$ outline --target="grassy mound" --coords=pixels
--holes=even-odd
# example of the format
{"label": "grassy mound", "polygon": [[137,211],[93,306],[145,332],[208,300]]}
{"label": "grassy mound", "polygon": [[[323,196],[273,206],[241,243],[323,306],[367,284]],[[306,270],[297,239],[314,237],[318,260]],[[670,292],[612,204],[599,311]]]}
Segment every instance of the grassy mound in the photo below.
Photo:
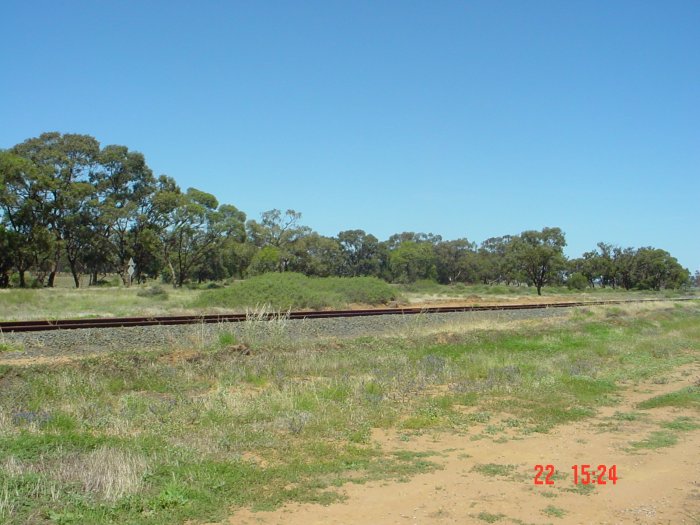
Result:
{"label": "grassy mound", "polygon": [[210,290],[201,293],[193,306],[200,307],[224,307],[231,308],[267,305],[275,309],[303,309],[342,308],[351,303],[375,304],[384,304],[397,298],[396,290],[388,283],[373,277],[364,277],[342,278],[337,277],[321,278],[310,278],[301,274],[289,273],[269,273],[254,277],[225,289]]}

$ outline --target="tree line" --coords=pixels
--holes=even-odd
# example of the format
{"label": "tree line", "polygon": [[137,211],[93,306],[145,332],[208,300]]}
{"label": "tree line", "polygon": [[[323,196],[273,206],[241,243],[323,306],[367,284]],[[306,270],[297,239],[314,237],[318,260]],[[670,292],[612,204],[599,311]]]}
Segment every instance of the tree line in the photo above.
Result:
{"label": "tree line", "polygon": [[691,275],[666,251],[652,247],[624,248],[602,243],[579,258],[567,260],[564,255],[565,233],[555,227],[492,238],[477,244],[465,238],[445,240],[439,235],[409,232],[398,233],[383,241],[362,230],[345,230],[333,237],[323,236],[302,224],[300,212],[272,210],[262,213],[260,220],[247,220],[246,214],[231,204],[220,204],[215,196],[192,187],[184,192],[170,176],[154,176],[142,154],[117,145],[101,146],[93,136],[49,132],[0,151],[0,287],[53,287],[58,271],[69,270],[78,288],[83,274],[90,274],[90,285],[100,284],[100,277],[116,272],[125,285],[130,284],[129,261],[135,262],[134,280],[159,279],[179,287],[186,283],[256,275],[267,272],[295,271],[311,276],[375,276],[391,282],[408,283],[427,278],[443,283],[524,284],[535,286],[539,294],[544,285],[565,284],[573,288],[602,287],[658,290],[689,285]]}

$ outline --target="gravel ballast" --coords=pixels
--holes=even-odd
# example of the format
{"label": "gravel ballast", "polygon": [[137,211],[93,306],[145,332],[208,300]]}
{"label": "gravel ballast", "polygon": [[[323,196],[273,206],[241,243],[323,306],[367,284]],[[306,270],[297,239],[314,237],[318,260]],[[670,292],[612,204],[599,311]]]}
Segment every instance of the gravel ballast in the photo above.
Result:
{"label": "gravel ballast", "polygon": [[231,323],[85,329],[61,330],[39,332],[11,333],[0,335],[0,342],[21,349],[1,354],[4,361],[19,358],[67,354],[91,354],[121,350],[164,348],[200,347],[213,344],[226,332],[232,333],[238,341],[247,342],[252,347],[265,345],[271,338],[296,342],[315,339],[354,338],[373,336],[401,336],[406,334],[480,322],[504,322],[569,316],[570,309],[551,308],[543,309],[500,311],[487,311],[407,315],[386,315],[362,317],[268,321],[249,321],[241,323]]}

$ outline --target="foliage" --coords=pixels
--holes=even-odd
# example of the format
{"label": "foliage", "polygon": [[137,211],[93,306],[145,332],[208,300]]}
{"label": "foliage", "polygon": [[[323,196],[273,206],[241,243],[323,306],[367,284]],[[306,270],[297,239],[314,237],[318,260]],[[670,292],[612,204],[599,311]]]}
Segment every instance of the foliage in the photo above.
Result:
{"label": "foliage", "polygon": [[538,295],[541,295],[541,288],[546,284],[555,280],[559,271],[563,269],[565,260],[563,253],[563,249],[566,245],[564,234],[559,228],[545,228],[541,231],[525,231],[514,241],[513,250],[515,261],[519,268],[531,283],[536,287]]}
{"label": "foliage", "polygon": [[542,286],[569,284],[579,290],[582,274],[590,287],[661,290],[682,288],[690,285],[690,274],[666,251],[651,247],[623,248],[604,243],[567,264],[563,254],[564,234],[558,227],[490,238],[478,245],[464,238],[445,240],[439,235],[420,232],[397,232],[384,241],[362,230],[345,230],[332,237],[318,234],[303,223],[300,211],[272,209],[262,213],[259,220],[247,220],[246,214],[231,204],[220,204],[215,196],[194,188],[182,189],[168,175],[154,176],[143,155],[120,145],[102,145],[89,135],[48,132],[0,152],[0,287],[15,286],[10,276],[17,275],[17,286],[54,286],[58,272],[69,270],[76,288],[80,286],[82,274],[90,275],[90,285],[98,285],[106,274],[116,273],[125,287],[131,285],[129,262],[135,263],[134,283],[156,278],[175,286],[286,271],[321,277],[378,277],[387,281],[405,284],[428,278],[444,284],[467,283],[497,287],[530,283],[541,293]]}
{"label": "foliage", "polygon": [[436,277],[435,254],[433,246],[425,242],[409,241],[402,241],[389,255],[389,267],[393,281],[397,282],[408,283],[413,282],[419,279],[432,279]]}
{"label": "foliage", "polygon": [[587,288],[589,284],[589,280],[581,273],[574,273],[569,275],[566,281],[566,284],[569,289],[579,290],[583,290]]}
{"label": "foliage", "polygon": [[396,291],[388,284],[376,278],[370,277],[312,278],[293,272],[269,273],[251,278],[227,288],[203,292],[193,306],[213,306],[229,308],[255,307],[264,305],[280,310],[307,308],[319,309],[330,307],[336,308],[346,306],[351,303],[372,304],[384,304],[396,298]]}

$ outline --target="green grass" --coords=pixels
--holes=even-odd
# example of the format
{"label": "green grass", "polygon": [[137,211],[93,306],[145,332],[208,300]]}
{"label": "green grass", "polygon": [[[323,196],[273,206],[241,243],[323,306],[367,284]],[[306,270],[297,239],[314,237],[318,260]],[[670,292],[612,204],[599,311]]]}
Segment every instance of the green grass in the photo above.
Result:
{"label": "green grass", "polygon": [[164,286],[160,289],[167,293],[153,293],[150,286],[139,287],[135,286],[130,288],[116,287],[112,288],[96,287],[88,287],[77,289],[64,288],[44,289],[0,289],[0,320],[48,319],[115,316],[160,315],[187,312],[190,304],[199,292],[185,289],[176,289]]}
{"label": "green grass", "polygon": [[501,464],[489,463],[487,464],[477,464],[472,467],[471,471],[476,472],[488,477],[502,477],[512,479],[518,478],[517,467],[516,465],[507,465]]}
{"label": "green grass", "polygon": [[567,513],[566,509],[562,509],[552,505],[549,505],[542,510],[543,514],[550,517],[563,518]]}
{"label": "green grass", "polygon": [[[440,284],[432,280],[420,280],[413,283],[398,285],[399,289],[408,296],[415,295],[415,296],[428,295],[446,297],[493,296],[537,296],[537,292],[535,287],[498,284],[493,285],[457,283],[448,285]],[[570,300],[614,299],[625,298],[629,299],[657,297],[674,297],[697,294],[692,290],[670,290],[662,292],[644,291],[628,291],[620,289],[606,288],[587,288],[583,290],[572,290],[565,286],[547,286],[542,289],[543,296],[565,296]]]}
{"label": "green grass", "polygon": [[662,423],[662,427],[671,430],[680,431],[682,432],[695,430],[700,428],[700,424],[691,418],[687,417],[679,417],[672,421],[668,422]]}
{"label": "green grass", "polygon": [[673,446],[678,442],[678,438],[674,433],[667,431],[654,431],[646,438],[640,441],[632,442],[632,447],[636,449],[649,449],[653,450]]}
{"label": "green grass", "polygon": [[4,342],[0,342],[0,354],[7,352],[11,352],[20,350],[20,348],[13,344],[11,344]]}
{"label": "green grass", "polygon": [[663,407],[690,408],[700,408],[700,386],[690,386],[675,392],[658,396],[642,402],[637,405],[639,409],[649,409]]}
{"label": "green grass", "polygon": [[507,516],[501,513],[495,514],[482,511],[477,516],[478,519],[487,523],[495,523],[501,520]]}
{"label": "green grass", "polygon": [[[0,521],[16,524],[31,522],[36,517],[57,523],[103,523],[164,524],[223,520],[234,508],[272,509],[290,501],[329,503],[342,498],[341,485],[376,480],[403,480],[438,467],[428,456],[404,451],[386,451],[372,441],[372,428],[419,432],[425,429],[463,432],[470,438],[498,440],[506,433],[525,435],[591,416],[599,407],[614,403],[619,382],[655,377],[698,359],[700,307],[690,306],[680,309],[664,308],[608,319],[602,312],[590,317],[513,328],[473,331],[452,338],[450,344],[439,343],[433,335],[388,339],[367,337],[359,340],[281,345],[273,350],[243,355],[228,348],[236,341],[224,332],[207,347],[197,349],[182,347],[188,357],[176,358],[171,347],[155,351],[127,350],[64,365],[0,366]],[[696,425],[693,420],[679,418],[670,422],[638,448],[650,448]],[[516,466],[493,463],[474,466],[482,475],[519,479]]]}
{"label": "green grass", "polygon": [[229,288],[204,291],[192,305],[196,307],[217,307],[234,308],[253,307],[265,305],[275,310],[302,309],[342,308],[352,303],[374,305],[385,304],[397,298],[396,289],[380,279],[369,277],[341,278],[334,277],[324,278],[310,278],[301,274],[286,272],[288,273],[270,273],[254,277],[235,284]]}

